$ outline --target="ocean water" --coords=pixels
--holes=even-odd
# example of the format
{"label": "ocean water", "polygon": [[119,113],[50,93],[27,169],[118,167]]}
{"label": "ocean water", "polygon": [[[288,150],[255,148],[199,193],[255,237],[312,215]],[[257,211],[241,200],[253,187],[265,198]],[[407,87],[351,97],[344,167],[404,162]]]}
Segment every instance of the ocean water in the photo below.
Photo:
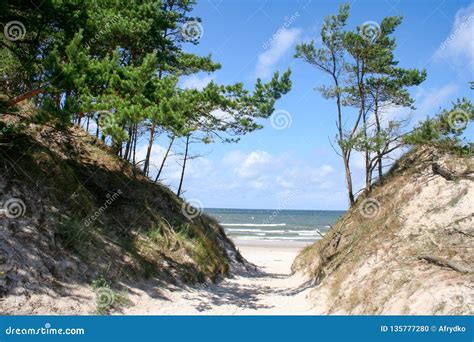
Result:
{"label": "ocean water", "polygon": [[345,211],[307,210],[289,210],[255,209],[222,209],[208,208],[203,211],[215,218],[224,228],[228,236],[241,239],[258,240],[289,240],[306,242],[310,242],[321,238]]}

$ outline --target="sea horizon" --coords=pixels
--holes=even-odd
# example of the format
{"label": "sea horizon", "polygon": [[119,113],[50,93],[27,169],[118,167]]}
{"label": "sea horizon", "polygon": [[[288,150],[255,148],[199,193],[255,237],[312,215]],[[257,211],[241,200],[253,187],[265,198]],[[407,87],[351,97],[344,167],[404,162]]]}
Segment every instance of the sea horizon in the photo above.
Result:
{"label": "sea horizon", "polygon": [[226,233],[229,237],[245,240],[290,241],[313,242],[323,237],[324,235],[337,220],[341,216],[347,211],[343,210],[308,210],[286,209],[244,209],[222,208],[205,208],[204,212],[214,217],[224,229]]}
{"label": "sea horizon", "polygon": [[264,210],[281,211],[285,211],[283,210],[290,211],[330,211],[345,212],[348,210],[346,209],[296,209],[268,208],[240,208],[220,207],[203,207],[203,211],[210,210],[215,210],[213,209],[219,210],[223,209],[236,210]]}

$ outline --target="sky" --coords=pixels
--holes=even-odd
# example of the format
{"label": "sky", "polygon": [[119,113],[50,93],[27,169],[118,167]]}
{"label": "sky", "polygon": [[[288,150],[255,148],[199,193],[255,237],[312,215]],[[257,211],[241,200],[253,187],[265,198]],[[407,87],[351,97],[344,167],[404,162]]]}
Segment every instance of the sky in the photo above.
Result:
{"label": "sky", "polygon": [[[296,44],[313,40],[318,45],[321,26],[325,16],[337,13],[341,1],[291,0],[258,1],[254,0],[200,0],[191,14],[202,19],[202,34],[197,45],[186,43],[183,50],[201,55],[212,54],[213,59],[222,64],[222,69],[211,74],[202,73],[182,79],[181,86],[200,88],[212,81],[222,84],[241,82],[250,90],[258,77],[267,82],[275,70],[282,72],[291,67],[293,87],[290,92],[277,102],[273,116],[263,122],[264,129],[246,135],[236,144],[214,143],[210,145],[192,144],[190,153],[197,157],[189,161],[184,182],[185,198],[196,205],[211,208],[241,208],[330,210],[347,209],[347,202],[343,162],[330,145],[336,133],[335,121],[336,107],[333,101],[323,99],[315,88],[329,82],[321,72],[294,57]],[[348,1],[351,5],[348,28],[352,29],[366,22],[379,23],[386,16],[403,16],[403,22],[394,34],[398,44],[395,55],[401,67],[426,69],[428,75],[425,82],[410,91],[415,100],[416,110],[410,114],[412,126],[420,120],[433,115],[459,97],[473,97],[468,82],[474,80],[474,3],[470,1],[452,0],[359,0]],[[183,146],[177,143],[164,169],[162,182],[175,190],[180,175],[179,156]],[[356,154],[352,160],[355,191],[363,187],[363,166],[361,156]],[[167,141],[164,137],[153,146],[152,163],[155,169],[160,165]],[[392,115],[407,115],[406,111],[394,109]],[[466,134],[473,136],[474,128],[470,126]],[[140,148],[139,155],[145,156],[145,145]]]}

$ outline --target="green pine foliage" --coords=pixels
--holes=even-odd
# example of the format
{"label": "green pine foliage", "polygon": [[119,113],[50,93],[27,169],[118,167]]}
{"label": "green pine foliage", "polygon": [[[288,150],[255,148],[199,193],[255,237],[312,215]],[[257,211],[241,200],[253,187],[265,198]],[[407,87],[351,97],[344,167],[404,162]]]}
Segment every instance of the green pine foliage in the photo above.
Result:
{"label": "green pine foliage", "polygon": [[[12,39],[2,34],[0,44],[1,69],[4,79],[0,89],[2,105],[6,111],[13,111],[21,101],[31,99],[38,107],[37,121],[60,126],[93,122],[97,125],[96,136],[111,145],[118,155],[139,164],[134,155],[138,139],[145,136],[150,150],[159,132],[178,138],[196,134],[206,143],[219,139],[226,142],[237,141],[240,136],[261,128],[260,119],[268,118],[274,110],[275,102],[291,88],[290,71],[275,75],[267,84],[258,79],[253,90],[246,89],[243,84],[221,85],[212,82],[203,89],[181,89],[179,85],[182,77],[201,72],[211,73],[222,67],[209,56],[200,56],[185,52],[186,44],[197,44],[198,40],[189,41],[180,31],[185,23],[201,21],[191,16],[194,0],[173,0],[136,2],[106,1],[49,0],[45,1],[4,1],[0,6],[0,20],[4,22],[19,21],[25,26],[24,35],[19,39]],[[143,171],[148,175],[150,152],[143,164]],[[225,113],[225,118],[214,114]]]}
{"label": "green pine foliage", "polygon": [[409,145],[416,146],[432,146],[447,151],[469,154],[474,153],[474,142],[463,134],[467,128],[474,120],[474,106],[470,100],[463,98],[454,102],[449,110],[443,110],[433,118],[428,118],[417,125],[411,132],[404,136],[404,142]]}
{"label": "green pine foliage", "polygon": [[[310,42],[297,45],[295,57],[303,60],[329,76],[330,83],[318,88],[324,98],[335,100],[337,106],[336,121],[337,134],[335,140],[344,164],[350,205],[355,204],[350,165],[351,154],[355,151],[363,152],[365,162],[365,171],[366,191],[370,191],[373,180],[373,172],[378,168],[378,179],[382,179],[384,158],[402,145],[402,130],[405,123],[403,119],[386,117],[387,110],[399,107],[415,110],[409,91],[409,87],[420,85],[426,78],[426,70],[408,69],[400,68],[394,54],[396,43],[394,36],[395,30],[402,22],[402,17],[386,17],[380,23],[366,22],[351,30],[346,29],[350,6],[344,3],[340,6],[339,13],[326,17],[321,30],[321,43]],[[347,110],[346,107],[351,107],[356,110]]]}

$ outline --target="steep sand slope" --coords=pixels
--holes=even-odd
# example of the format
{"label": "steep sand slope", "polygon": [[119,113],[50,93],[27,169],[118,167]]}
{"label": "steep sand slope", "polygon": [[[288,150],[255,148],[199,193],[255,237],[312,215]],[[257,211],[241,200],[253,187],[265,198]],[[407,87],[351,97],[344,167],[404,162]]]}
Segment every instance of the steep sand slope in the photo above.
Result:
{"label": "steep sand slope", "polygon": [[[23,127],[17,126],[18,116],[1,115],[6,125],[0,132],[0,314],[56,313],[89,313],[95,309],[104,313],[119,310],[129,302],[124,293],[128,284],[139,283],[146,279],[159,288],[215,281],[229,274],[232,269],[244,267],[242,258],[217,222],[184,202],[168,189],[152,182],[131,165],[110,152],[107,147],[77,127],[60,130],[50,127],[30,124]],[[150,295],[156,295],[156,291],[150,289]]]}
{"label": "steep sand slope", "polygon": [[293,265],[293,271],[301,272],[317,283],[310,296],[315,304],[314,313],[349,314],[474,314],[474,167],[473,158],[442,154],[429,148],[409,153],[400,160],[383,183],[375,187],[372,192],[359,198],[354,208],[341,218],[324,238],[302,251]]}

